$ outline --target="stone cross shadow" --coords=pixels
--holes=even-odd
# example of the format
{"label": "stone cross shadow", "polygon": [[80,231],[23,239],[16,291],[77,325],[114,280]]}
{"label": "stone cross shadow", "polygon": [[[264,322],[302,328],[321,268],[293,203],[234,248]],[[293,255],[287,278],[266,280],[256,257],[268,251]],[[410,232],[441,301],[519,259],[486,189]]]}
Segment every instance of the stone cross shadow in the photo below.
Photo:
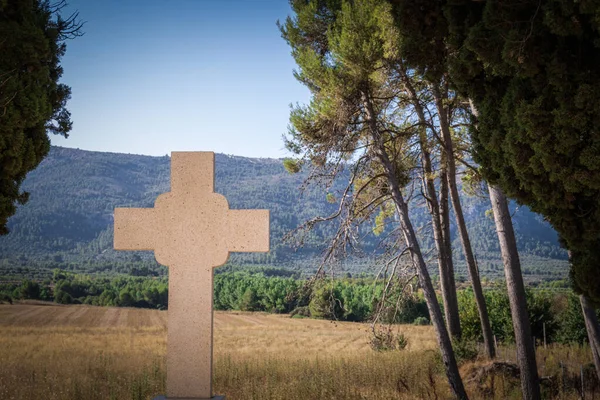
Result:
{"label": "stone cross shadow", "polygon": [[167,398],[208,399],[212,397],[213,274],[213,268],[225,264],[230,252],[267,252],[269,248],[269,210],[231,210],[225,197],[214,192],[214,152],[173,152],[171,162],[171,191],[157,196],[154,208],[116,208],[114,215],[114,248],[118,250],[154,250],[156,260],[169,268],[168,324],[167,345]]}

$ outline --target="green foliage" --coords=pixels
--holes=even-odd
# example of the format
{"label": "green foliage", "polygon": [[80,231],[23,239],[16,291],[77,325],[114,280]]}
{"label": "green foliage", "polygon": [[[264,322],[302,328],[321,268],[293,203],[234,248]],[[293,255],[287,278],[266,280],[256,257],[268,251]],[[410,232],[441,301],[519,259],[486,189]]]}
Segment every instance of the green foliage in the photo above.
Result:
{"label": "green foliage", "polygon": [[[384,323],[395,323],[408,324],[413,323],[418,320],[419,325],[424,322],[429,323],[429,312],[425,301],[421,294],[401,292],[398,287],[394,287],[391,292],[387,295],[384,307],[382,307],[380,315],[380,321]],[[381,288],[377,286],[375,295],[378,300],[375,309],[379,309],[380,305],[381,292]]]}
{"label": "green foliage", "polygon": [[459,365],[464,363],[468,361],[472,361],[476,359],[479,353],[478,348],[478,344],[476,340],[463,337],[464,338],[453,340],[453,348],[457,361]]}
{"label": "green foliage", "polygon": [[413,65],[438,75],[446,73],[459,92],[472,100],[478,115],[471,128],[474,156],[486,181],[497,184],[511,197],[547,218],[572,252],[572,279],[576,289],[600,304],[600,156],[599,112],[600,102],[600,26],[595,2],[547,1],[498,1],[472,2],[391,0],[396,7],[397,22],[403,38],[402,43],[411,50],[404,53]]}
{"label": "green foliage", "polygon": [[7,221],[16,211],[16,204],[25,204],[30,194],[21,191],[21,185],[27,173],[35,168],[47,154],[50,148],[50,142],[47,132],[66,136],[71,129],[70,112],[65,108],[71,92],[69,87],[59,82],[63,72],[60,61],[66,50],[65,39],[78,35],[79,25],[73,18],[63,18],[60,14],[60,8],[47,1],[39,0],[26,1],[20,0],[0,1],[0,50],[2,54],[0,63],[0,234],[8,234]]}
{"label": "green foliage", "polygon": [[249,286],[244,293],[240,302],[239,308],[243,311],[256,311],[260,310],[261,306],[257,293],[255,289]]}
{"label": "green foliage", "polygon": [[13,304],[13,300],[12,297],[7,294],[1,293],[0,294],[0,303],[6,303]]}
{"label": "green foliage", "polygon": [[306,318],[311,317],[311,315],[310,310],[308,306],[302,306],[296,308],[290,313],[290,317],[295,318]]}
{"label": "green foliage", "polygon": [[430,325],[430,322],[428,318],[420,316],[414,319],[413,324],[419,326]]}
{"label": "green foliage", "polygon": [[375,217],[373,229],[373,234],[378,236],[385,232],[385,228],[386,220],[391,219],[395,214],[395,209],[391,204],[381,205],[379,213]]}
{"label": "green foliage", "polygon": [[340,286],[334,282],[326,281],[321,281],[313,289],[309,307],[310,313],[313,318],[338,320],[343,317],[343,307],[340,290]]}
{"label": "green foliage", "polygon": [[123,276],[115,277],[92,277],[85,275],[73,274],[57,270],[54,273],[54,301],[61,304],[86,304],[102,306],[112,306],[133,307],[165,309],[168,304],[168,283],[165,278],[159,279]]}
{"label": "green foliage", "polygon": [[[551,343],[555,338],[557,327],[557,317],[552,309],[551,296],[543,291],[527,290],[527,305],[532,334],[537,340],[543,340],[543,332],[545,323],[547,340]],[[508,295],[505,289],[496,289],[483,292],[488,307],[490,322],[493,333],[499,342],[514,342],[514,333]],[[469,289],[458,291],[459,309],[463,339],[468,340],[482,340],[481,327],[473,292]]]}
{"label": "green foliage", "polygon": [[24,280],[19,289],[19,298],[24,299],[40,299],[41,295],[40,289],[40,285],[36,282],[30,281],[32,280]]}
{"label": "green foliage", "polygon": [[301,164],[302,163],[297,160],[287,158],[283,160],[283,165],[286,171],[292,174],[295,174],[301,171]]}
{"label": "green foliage", "polygon": [[[310,286],[306,280],[278,277],[267,277],[260,273],[241,272],[225,272],[215,276],[214,307],[221,310],[265,311],[279,313],[289,313],[293,316],[298,316],[357,322],[371,320],[378,304],[376,299],[381,297],[383,286],[381,282],[374,284],[372,279],[349,279],[317,280]],[[400,304],[399,309],[383,316],[381,320],[389,322],[412,323],[417,317],[428,318],[428,313],[423,299],[417,296],[402,295],[403,299],[399,300],[400,292],[387,297],[390,304]]]}
{"label": "green foliage", "polygon": [[54,301],[59,304],[69,304],[73,303],[73,299],[71,295],[65,291],[61,289],[58,289],[57,291],[56,289]]}
{"label": "green foliage", "polygon": [[[571,294],[567,296],[567,303],[564,309],[557,310],[560,314],[558,321],[558,328],[556,336],[557,341],[561,343],[577,343],[581,344],[589,341],[585,325],[585,321],[583,315],[581,305],[578,296]],[[600,317],[600,310],[596,310],[596,314]]]}
{"label": "green foliage", "polygon": [[372,349],[376,351],[404,350],[408,344],[408,340],[404,334],[400,332],[394,333],[392,326],[383,327],[377,326],[373,328],[369,344]]}
{"label": "green foliage", "polygon": [[264,311],[278,313],[291,312],[298,302],[295,294],[299,292],[300,282],[292,278],[276,277],[268,277],[258,273],[253,274],[246,272],[225,272],[215,276],[214,287],[214,309],[226,310]]}
{"label": "green foliage", "polygon": [[[115,273],[142,276],[164,276],[168,270],[156,263],[150,252],[115,252],[112,248],[112,211],[119,206],[150,207],[158,194],[169,190],[169,158],[91,152],[55,147],[37,169],[31,172],[22,187],[34,194],[29,203],[9,220],[11,234],[0,237],[0,274],[20,278],[42,279],[50,276],[55,268],[78,273]],[[291,267],[309,274],[313,273],[324,241],[335,233],[335,224],[321,224],[305,239],[304,246],[296,251],[290,243],[283,242],[284,235],[306,220],[333,212],[336,206],[327,202],[319,188],[308,188],[299,196],[298,189],[307,174],[288,175],[279,160],[251,159],[216,154],[216,189],[227,197],[232,208],[271,209],[271,250],[269,254],[231,254],[231,264],[273,265]],[[517,210],[512,206],[519,249],[525,271],[545,279],[566,277],[566,256],[559,246],[555,233],[543,219],[522,207]],[[502,275],[501,261],[498,256],[498,242],[493,229],[493,221],[485,220],[484,213],[489,206],[482,198],[463,196],[462,201],[467,214],[467,223],[483,274],[489,276]],[[361,232],[361,248],[367,253],[378,250],[379,241],[394,228],[394,219],[386,217],[394,212],[387,207],[383,224],[376,223],[382,234],[379,238],[372,233],[370,222]],[[410,205],[412,220],[416,228],[427,225],[430,218],[426,209],[416,203]],[[348,260],[345,268],[354,274],[364,271],[365,260]],[[425,235],[420,236],[424,251],[432,247],[434,242]],[[466,275],[464,260],[456,259],[457,274]],[[330,191],[338,195],[341,183],[349,177],[343,174]],[[458,248],[460,244],[453,230],[454,245]],[[228,265],[215,271],[230,270]]]}

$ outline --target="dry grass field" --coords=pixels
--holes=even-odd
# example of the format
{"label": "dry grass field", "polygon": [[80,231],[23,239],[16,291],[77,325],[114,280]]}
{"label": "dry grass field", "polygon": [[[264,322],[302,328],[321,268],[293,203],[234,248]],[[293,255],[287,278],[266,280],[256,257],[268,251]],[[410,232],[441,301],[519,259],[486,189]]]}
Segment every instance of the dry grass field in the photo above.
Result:
{"label": "dry grass field", "polygon": [[[437,360],[435,337],[430,326],[398,326],[408,339],[408,347],[405,351],[375,352],[369,347],[369,325],[306,319],[292,319],[285,315],[232,312],[216,312],[215,317],[215,365],[214,388],[217,393],[227,395],[228,400],[243,399],[380,399],[449,398],[447,384]],[[166,347],[166,311],[43,304],[0,305],[0,399],[87,400],[124,399],[147,399],[164,392],[165,376],[164,358]],[[498,379],[490,397],[473,391],[473,398],[519,398],[518,388],[508,380]],[[462,367],[464,374],[470,375],[476,363]],[[585,349],[580,349],[580,357],[585,357]]]}

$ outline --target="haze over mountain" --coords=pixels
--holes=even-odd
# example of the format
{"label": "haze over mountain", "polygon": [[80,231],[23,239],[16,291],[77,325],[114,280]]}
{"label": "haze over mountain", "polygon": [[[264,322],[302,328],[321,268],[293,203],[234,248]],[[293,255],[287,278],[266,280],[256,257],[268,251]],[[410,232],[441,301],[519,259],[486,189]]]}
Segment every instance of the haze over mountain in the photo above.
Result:
{"label": "haze over mountain", "polygon": [[[112,249],[113,213],[114,207],[152,207],[155,199],[160,193],[169,191],[170,158],[86,151],[59,147],[53,147],[48,157],[28,176],[22,187],[30,193],[30,199],[9,221],[10,234],[0,238],[0,263],[6,268],[12,264],[29,265],[70,262],[90,266],[96,263],[116,263],[132,260],[153,263],[151,252],[117,252]],[[237,254],[229,259],[235,263],[258,263],[312,271],[316,266],[327,239],[335,230],[335,224],[323,225],[307,237],[304,247],[294,251],[291,245],[281,241],[284,235],[311,217],[329,214],[336,206],[327,202],[325,192],[316,187],[300,192],[306,174],[290,175],[283,167],[282,160],[262,158],[250,158],[216,154],[216,191],[226,196],[231,208],[265,208],[271,210],[271,252],[267,254]],[[566,252],[559,247],[556,233],[541,217],[525,208],[511,205],[520,253],[526,274],[565,276],[567,269]],[[489,207],[489,200],[463,195],[463,204],[469,230],[482,273],[501,276],[502,268],[493,221],[484,214]],[[371,227],[365,227],[366,234],[363,245],[367,258],[353,260],[346,268],[355,272],[366,268],[374,259],[367,255],[377,253],[377,246],[381,239],[368,231]],[[453,225],[454,253],[459,275],[465,275],[461,248]],[[416,227],[426,227],[429,218],[422,207],[411,211]],[[433,246],[427,235],[422,235],[421,240],[425,248]]]}

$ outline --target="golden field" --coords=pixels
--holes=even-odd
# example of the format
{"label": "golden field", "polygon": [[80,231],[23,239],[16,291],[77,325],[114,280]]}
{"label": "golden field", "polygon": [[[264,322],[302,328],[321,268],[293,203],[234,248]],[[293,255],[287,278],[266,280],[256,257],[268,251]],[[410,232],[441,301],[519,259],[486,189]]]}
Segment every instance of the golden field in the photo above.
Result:
{"label": "golden field", "polygon": [[[228,399],[377,399],[450,398],[447,384],[437,358],[435,336],[430,326],[397,326],[408,337],[408,346],[404,351],[374,352],[369,346],[369,325],[308,319],[293,319],[285,315],[233,312],[216,312],[214,339],[214,390]],[[151,399],[165,390],[166,311],[80,306],[62,306],[49,304],[0,305],[0,398],[59,400]],[[489,397],[482,391],[471,389],[473,398],[519,398],[518,388],[507,379],[497,379]],[[572,348],[563,357],[586,358],[586,348]],[[547,358],[553,355],[540,349],[540,364],[547,369],[554,368]],[[468,377],[477,363],[463,366],[464,375]],[[568,398],[577,398],[573,392]]]}

